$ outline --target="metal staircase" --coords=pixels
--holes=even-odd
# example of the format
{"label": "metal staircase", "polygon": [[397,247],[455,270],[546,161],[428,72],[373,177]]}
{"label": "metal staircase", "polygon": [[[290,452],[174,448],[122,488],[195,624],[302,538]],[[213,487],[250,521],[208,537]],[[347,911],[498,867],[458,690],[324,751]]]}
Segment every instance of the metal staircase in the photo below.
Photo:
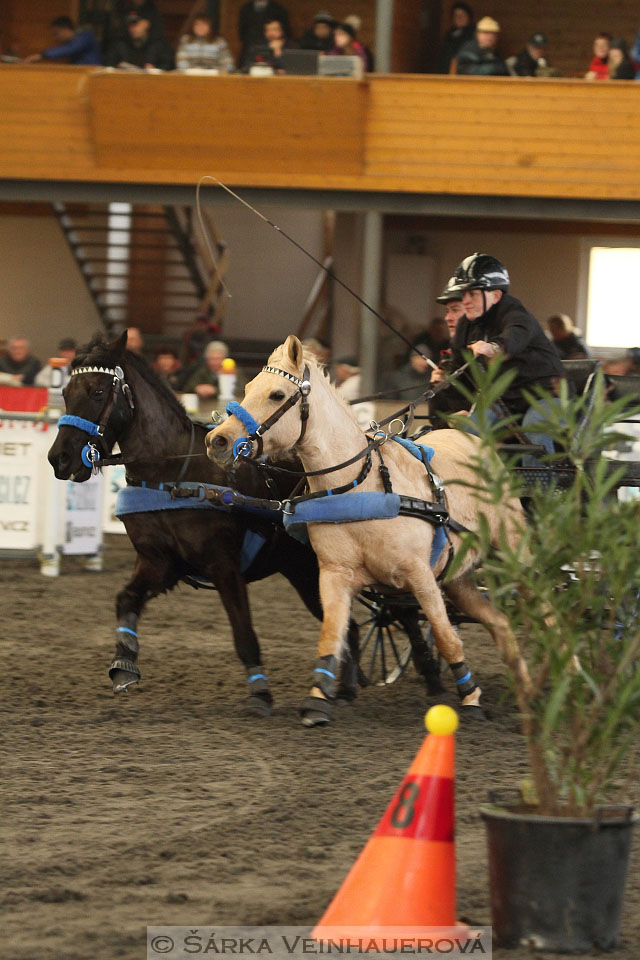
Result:
{"label": "metal staircase", "polygon": [[131,324],[149,333],[180,337],[198,313],[206,312],[221,324],[226,303],[222,283],[228,264],[228,250],[218,235],[212,217],[203,209],[203,229],[190,207],[135,206],[121,203],[102,204],[53,203],[53,209],[107,332],[111,334]]}

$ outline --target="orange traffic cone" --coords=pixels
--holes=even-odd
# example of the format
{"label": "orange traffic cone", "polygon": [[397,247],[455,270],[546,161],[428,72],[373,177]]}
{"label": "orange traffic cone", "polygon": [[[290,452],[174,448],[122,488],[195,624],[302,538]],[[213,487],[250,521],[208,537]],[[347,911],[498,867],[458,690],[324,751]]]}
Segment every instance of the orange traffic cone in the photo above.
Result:
{"label": "orange traffic cone", "polygon": [[439,704],[428,711],[425,721],[429,733],[390,805],[312,934],[313,939],[320,941],[361,937],[364,929],[368,937],[389,937],[391,929],[404,932],[411,928],[456,928],[462,932],[468,929],[455,923],[454,782],[454,732],[458,724],[457,714],[449,707]]}

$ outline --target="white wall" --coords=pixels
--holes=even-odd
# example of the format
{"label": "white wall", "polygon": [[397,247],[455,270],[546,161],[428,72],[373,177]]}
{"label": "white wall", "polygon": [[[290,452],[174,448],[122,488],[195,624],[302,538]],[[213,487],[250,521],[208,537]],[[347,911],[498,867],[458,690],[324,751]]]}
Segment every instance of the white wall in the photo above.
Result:
{"label": "white wall", "polygon": [[0,216],[0,339],[6,339],[14,335],[25,335],[30,341],[33,353],[43,361],[55,354],[55,349],[61,337],[73,337],[80,343],[86,342],[101,326],[100,319],[82,278],[78,267],[53,216]]}
{"label": "white wall", "polygon": [[[436,260],[436,288],[439,293],[462,259],[475,251],[493,254],[507,266],[511,279],[510,291],[542,322],[555,313],[562,312],[572,317],[580,326],[583,318],[576,317],[580,258],[580,236],[574,232],[565,234],[554,232],[554,225],[550,223],[547,231],[482,230],[481,225],[470,227],[460,220],[460,226],[438,226],[431,230],[388,230],[386,236],[386,249],[388,253],[406,250],[411,235],[415,244],[416,234],[424,239],[424,252]],[[434,302],[424,304],[424,319],[427,324],[432,317],[442,314],[441,306]]]}
{"label": "white wall", "polygon": [[[225,281],[232,295],[227,305],[224,332],[229,337],[285,339],[288,334],[296,332],[301,322],[305,303],[319,268],[289,241],[249,211],[239,205],[233,208],[215,208],[213,214],[217,230],[229,249],[229,267]],[[260,211],[318,259],[323,260],[323,222],[321,212],[264,207]]]}

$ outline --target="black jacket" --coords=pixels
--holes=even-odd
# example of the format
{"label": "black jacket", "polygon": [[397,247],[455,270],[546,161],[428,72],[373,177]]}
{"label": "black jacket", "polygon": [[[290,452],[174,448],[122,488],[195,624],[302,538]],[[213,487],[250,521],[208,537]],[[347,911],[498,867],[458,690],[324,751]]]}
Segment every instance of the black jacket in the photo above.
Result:
{"label": "black jacket", "polygon": [[515,58],[514,69],[516,76],[529,77],[533,77],[537,76],[538,62],[525,47]]}
{"label": "black jacket", "polygon": [[175,60],[173,50],[165,39],[158,36],[154,37],[150,34],[148,39],[142,44],[135,44],[129,36],[116,40],[109,50],[105,58],[105,65],[116,67],[119,63],[124,62],[142,68],[148,63],[159,69],[167,71],[175,69]]}
{"label": "black jacket", "polygon": [[496,50],[490,50],[479,46],[475,38],[461,47],[457,56],[457,73],[464,75],[495,76],[508,76],[509,72],[505,62]]}
{"label": "black jacket", "polygon": [[553,379],[565,377],[562,363],[553,343],[549,340],[536,318],[515,298],[506,294],[478,320],[471,321],[464,317],[459,320],[452,344],[453,368],[457,370],[465,361],[461,350],[478,340],[498,343],[502,346],[505,356],[503,366],[505,370],[516,369],[517,375],[503,396],[512,412],[523,412],[529,407],[522,395],[522,389],[532,390],[536,384],[551,392]]}
{"label": "black jacket", "polygon": [[451,28],[445,35],[438,53],[437,72],[441,74],[449,74],[452,60],[455,59],[461,47],[475,38],[475,24],[470,24],[462,28]]}
{"label": "black jacket", "polygon": [[250,0],[240,8],[238,19],[238,34],[242,47],[239,59],[239,67],[247,67],[250,63],[250,51],[253,46],[265,44],[264,29],[265,23],[274,20],[279,20],[282,24],[285,36],[289,35],[290,31],[288,10],[276,0],[269,0],[264,7],[258,8],[254,6],[253,0]]}

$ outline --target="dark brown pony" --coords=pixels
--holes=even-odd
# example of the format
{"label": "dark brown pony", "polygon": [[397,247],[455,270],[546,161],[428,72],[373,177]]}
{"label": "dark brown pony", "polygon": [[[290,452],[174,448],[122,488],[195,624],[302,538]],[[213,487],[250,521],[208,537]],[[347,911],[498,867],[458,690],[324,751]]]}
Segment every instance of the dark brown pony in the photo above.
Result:
{"label": "dark brown pony", "polygon": [[[219,592],[232,628],[236,652],[247,672],[250,708],[261,715],[271,713],[272,697],[263,669],[259,643],[252,623],[246,584],[280,572],[291,582],[312,615],[323,620],[318,588],[318,564],[313,550],[286,535],[276,512],[273,519],[239,510],[185,509],[133,513],[122,518],[137,555],[133,576],[116,598],[117,629],[115,657],[110,670],[114,692],[121,692],[139,681],[137,622],[148,600],[172,588],[182,579],[194,577],[209,581]],[[47,456],[58,479],[85,482],[92,473],[81,455],[92,443],[104,459],[117,441],[131,483],[154,485],[179,480],[229,486],[248,496],[280,500],[290,494],[292,483],[264,470],[258,473],[245,465],[228,473],[206,458],[204,444],[207,427],[193,423],[169,388],[141,358],[126,350],[126,333],[111,343],[96,338],[78,354],[72,365],[72,375],[64,393],[67,415],[80,420],[80,425],[63,424]],[[342,698],[352,700],[356,692],[356,661],[347,655],[343,669]],[[243,568],[242,555],[247,533],[259,534],[265,541],[249,564]],[[357,659],[357,627],[352,623],[350,640]],[[101,425],[102,435],[91,435],[92,424]],[[176,665],[183,655],[177,647],[174,653]]]}

